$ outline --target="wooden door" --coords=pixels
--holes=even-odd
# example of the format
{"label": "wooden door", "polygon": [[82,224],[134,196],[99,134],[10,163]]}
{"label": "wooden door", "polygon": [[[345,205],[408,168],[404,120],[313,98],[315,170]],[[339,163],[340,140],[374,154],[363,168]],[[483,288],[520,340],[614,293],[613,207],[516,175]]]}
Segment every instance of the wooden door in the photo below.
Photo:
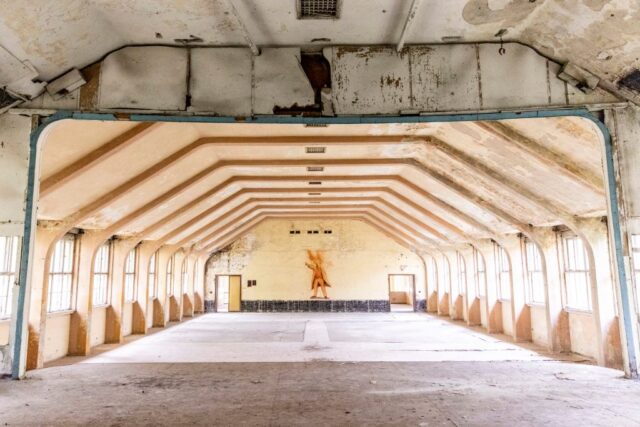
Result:
{"label": "wooden door", "polygon": [[239,312],[241,307],[241,276],[229,276],[229,287],[228,312]]}

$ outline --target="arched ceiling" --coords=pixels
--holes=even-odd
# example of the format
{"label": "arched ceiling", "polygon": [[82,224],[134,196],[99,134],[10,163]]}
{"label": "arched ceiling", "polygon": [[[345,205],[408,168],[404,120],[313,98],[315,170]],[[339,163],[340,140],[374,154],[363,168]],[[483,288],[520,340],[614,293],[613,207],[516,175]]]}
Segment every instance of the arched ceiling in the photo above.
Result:
{"label": "arched ceiling", "polygon": [[[43,80],[48,81],[74,67],[80,68],[97,61],[111,51],[126,45],[153,44],[202,46],[245,46],[245,40],[228,0],[33,0],[26,2],[0,0],[0,46],[19,61],[27,61],[36,68]],[[518,41],[531,46],[544,55],[562,63],[570,61],[613,83],[640,65],[640,2],[631,0],[421,0],[412,26],[406,37],[406,44],[457,43],[485,41],[498,42],[500,33],[505,41]],[[257,46],[313,46],[353,44],[360,45],[394,45],[399,42],[412,0],[343,0],[340,19],[297,20],[296,0],[232,0],[238,16]],[[20,71],[0,67],[0,76],[15,74]]]}
{"label": "arched ceiling", "polygon": [[106,237],[117,235],[210,252],[219,249],[267,218],[298,217],[346,217],[362,219],[416,249],[443,247],[520,231],[525,227],[562,224],[575,218],[606,215],[600,135],[591,121],[573,117],[558,118],[508,120],[492,122],[332,125],[321,127],[292,124],[266,124],[172,123],[64,120],[49,126],[42,137],[38,219],[55,221],[67,227],[102,230]]}

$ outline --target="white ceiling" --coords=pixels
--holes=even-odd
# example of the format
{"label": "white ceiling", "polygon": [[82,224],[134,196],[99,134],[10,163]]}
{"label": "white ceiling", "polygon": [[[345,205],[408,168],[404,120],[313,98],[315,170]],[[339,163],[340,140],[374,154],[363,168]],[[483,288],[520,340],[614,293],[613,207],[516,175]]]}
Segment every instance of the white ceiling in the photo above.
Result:
{"label": "white ceiling", "polygon": [[[201,38],[203,42],[192,45],[244,45],[244,39],[226,0],[32,0],[28,1],[0,0],[0,45],[21,61],[27,60],[39,71],[41,78],[48,80],[74,67],[82,67],[98,60],[109,52],[126,45],[139,44],[176,44],[175,39]],[[632,69],[640,67],[640,2],[633,0],[421,0],[414,24],[407,38],[407,44],[441,43],[455,37],[457,42],[498,41],[495,35],[501,29],[507,30],[503,39],[519,41],[532,46],[543,54],[561,62],[570,60],[611,81],[615,81]],[[241,18],[255,42],[260,46],[292,46],[357,44],[368,45],[397,43],[412,0],[343,0],[341,18],[337,20],[297,20],[295,0],[232,0]],[[17,71],[4,69],[0,62],[0,75]],[[330,39],[318,42],[313,39]]]}

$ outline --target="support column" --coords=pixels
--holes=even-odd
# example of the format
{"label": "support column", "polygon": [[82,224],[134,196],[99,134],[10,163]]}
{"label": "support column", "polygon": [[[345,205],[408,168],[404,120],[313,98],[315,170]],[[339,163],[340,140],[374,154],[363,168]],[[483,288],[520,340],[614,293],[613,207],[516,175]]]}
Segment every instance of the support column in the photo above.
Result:
{"label": "support column", "polygon": [[90,342],[91,320],[93,305],[93,269],[95,257],[97,250],[105,241],[105,236],[101,231],[87,230],[77,239],[76,243],[79,253],[77,271],[76,304],[74,313],[72,313],[70,321],[69,351],[69,355],[84,356],[89,355],[91,346]]}
{"label": "support column", "polygon": [[607,224],[605,218],[578,219],[578,225],[583,238],[587,240],[593,255],[593,263],[590,267],[593,275],[591,293],[593,314],[597,333],[596,337],[598,348],[598,364],[619,369],[623,365],[622,354],[622,348],[620,338],[619,320],[616,311],[616,304],[614,296],[614,279],[612,269],[613,261],[610,250]]}
{"label": "support column", "polygon": [[547,331],[547,348],[552,351],[557,352],[567,352],[571,351],[570,331],[568,315],[563,309],[562,282],[562,276],[563,268],[561,264],[561,259],[557,233],[550,227],[537,227],[533,232],[539,245],[539,249],[541,253],[545,283],[545,304]]}
{"label": "support column", "polygon": [[126,259],[130,252],[137,245],[137,240],[131,239],[115,240],[112,246],[113,255],[112,258],[113,262],[111,268],[111,297],[110,304],[107,310],[105,337],[105,343],[121,343],[123,339],[122,314],[124,305],[124,271]]}
{"label": "support column", "polygon": [[27,358],[26,366],[27,370],[40,368],[44,366],[44,348],[48,307],[48,283],[51,255],[56,242],[65,235],[66,229],[61,225],[43,223],[37,225],[34,242],[30,282],[30,302],[28,333]]}
{"label": "support column", "polygon": [[476,243],[476,247],[483,256],[485,263],[486,276],[487,280],[486,299],[485,303],[486,307],[488,327],[487,328],[488,333],[503,333],[502,312],[502,307],[501,303],[498,299],[497,288],[497,275],[493,241],[489,240],[483,240]]}
{"label": "support column", "polygon": [[515,341],[531,341],[531,314],[525,298],[526,286],[526,280],[524,266],[524,254],[522,248],[522,238],[516,235],[507,235],[500,242],[509,255],[511,277],[510,292],[511,296],[510,301],[510,309],[511,321],[513,326],[512,335]]}

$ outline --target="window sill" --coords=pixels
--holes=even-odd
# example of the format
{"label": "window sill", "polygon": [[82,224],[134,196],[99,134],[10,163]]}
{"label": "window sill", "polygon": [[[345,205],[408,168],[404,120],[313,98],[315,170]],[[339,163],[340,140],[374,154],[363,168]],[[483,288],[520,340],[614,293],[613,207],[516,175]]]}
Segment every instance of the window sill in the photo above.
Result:
{"label": "window sill", "polygon": [[92,306],[94,309],[97,308],[105,308],[109,307],[110,304],[105,303],[105,304],[94,305]]}
{"label": "window sill", "polygon": [[546,307],[546,304],[544,303],[533,302],[529,303],[527,303],[525,304],[531,307],[535,307],[544,308]]}
{"label": "window sill", "polygon": [[574,308],[564,307],[563,310],[569,313],[587,315],[593,315],[593,311],[591,310],[580,309]]}
{"label": "window sill", "polygon": [[60,316],[69,315],[75,312],[75,310],[70,309],[72,310],[67,310],[51,312],[47,312],[47,317],[56,317]]}
{"label": "window sill", "polygon": [[2,317],[4,318],[0,318],[0,324],[3,323],[7,323],[11,322],[11,317]]}

